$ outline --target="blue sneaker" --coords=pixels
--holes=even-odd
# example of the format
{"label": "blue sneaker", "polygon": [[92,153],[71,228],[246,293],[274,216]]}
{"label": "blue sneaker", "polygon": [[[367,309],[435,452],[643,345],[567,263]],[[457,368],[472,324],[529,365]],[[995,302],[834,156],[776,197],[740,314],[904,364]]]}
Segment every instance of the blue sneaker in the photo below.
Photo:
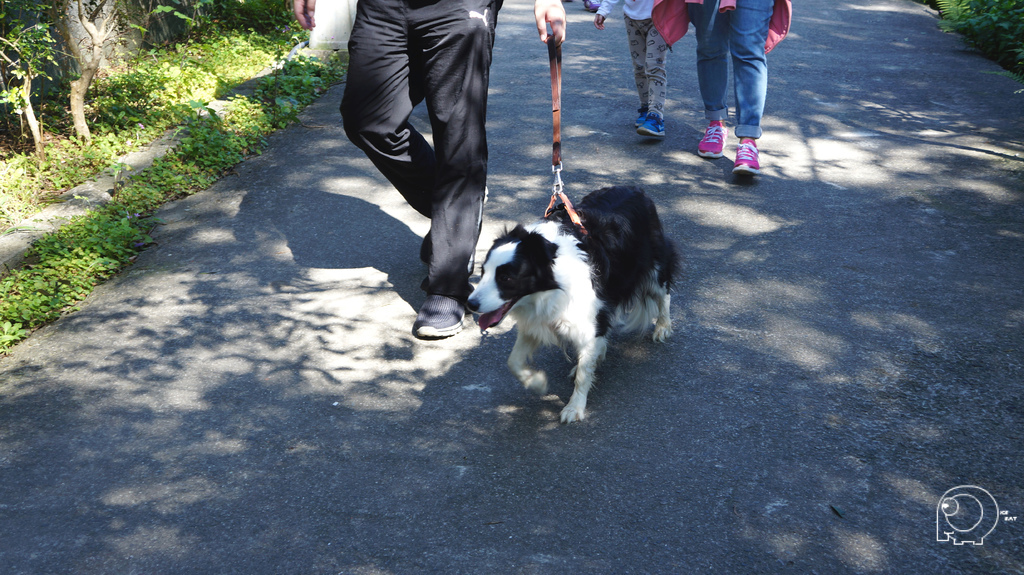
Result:
{"label": "blue sneaker", "polygon": [[635,123],[635,128],[639,128],[644,122],[648,113],[648,106],[642,106],[636,110],[639,115]]}
{"label": "blue sneaker", "polygon": [[601,0],[583,0],[583,5],[586,10],[590,12],[596,12],[600,9],[601,5]]}
{"label": "blue sneaker", "polygon": [[653,112],[649,112],[644,121],[636,130],[638,134],[651,137],[662,138],[665,136],[664,122],[661,116]]}

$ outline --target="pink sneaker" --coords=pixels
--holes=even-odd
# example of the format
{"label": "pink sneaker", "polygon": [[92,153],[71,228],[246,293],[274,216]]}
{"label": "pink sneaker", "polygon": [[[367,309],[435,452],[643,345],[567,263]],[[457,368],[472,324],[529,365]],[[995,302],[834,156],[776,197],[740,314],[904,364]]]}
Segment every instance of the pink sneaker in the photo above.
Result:
{"label": "pink sneaker", "polygon": [[746,175],[754,175],[759,174],[759,154],[755,142],[741,142],[737,149],[736,158],[733,170],[733,174]]}
{"label": "pink sneaker", "polygon": [[707,158],[719,158],[723,156],[724,141],[728,133],[727,129],[723,126],[721,121],[712,121],[707,128],[704,136],[698,146],[698,155]]}

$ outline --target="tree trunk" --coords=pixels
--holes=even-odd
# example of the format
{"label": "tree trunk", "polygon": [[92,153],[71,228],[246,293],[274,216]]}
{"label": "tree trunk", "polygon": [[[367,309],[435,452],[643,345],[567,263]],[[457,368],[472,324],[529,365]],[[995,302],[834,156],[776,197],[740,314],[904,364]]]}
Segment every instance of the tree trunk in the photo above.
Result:
{"label": "tree trunk", "polygon": [[43,141],[40,126],[31,103],[31,89],[33,77],[30,73],[24,79],[22,96],[24,100],[23,116],[30,129],[34,141],[35,151],[38,161],[42,162],[45,158]]}
{"label": "tree trunk", "polygon": [[76,134],[87,143],[91,143],[91,133],[85,118],[84,102],[88,89],[100,66],[103,56],[103,45],[106,39],[106,26],[101,24],[102,31],[98,31],[91,23],[83,23],[84,27],[90,34],[92,42],[91,57],[87,62],[83,53],[79,61],[81,69],[81,77],[71,83],[70,105]]}
{"label": "tree trunk", "polygon": [[[78,79],[71,82],[70,106],[76,135],[86,143],[91,143],[91,133],[85,117],[85,98],[90,85],[102,63],[103,55],[103,47],[111,35],[115,33],[115,7],[112,0],[97,0],[91,3],[86,0],[62,0],[54,3],[50,9],[58,31],[74,59],[79,65],[81,75]],[[70,23],[72,18],[76,18],[88,35],[89,50],[82,50],[72,33]]]}
{"label": "tree trunk", "polygon": [[85,117],[84,104],[85,96],[91,82],[91,78],[87,78],[84,69],[82,76],[78,79],[71,82],[70,99],[70,107],[75,131],[79,138],[87,143],[91,143],[91,133]]}

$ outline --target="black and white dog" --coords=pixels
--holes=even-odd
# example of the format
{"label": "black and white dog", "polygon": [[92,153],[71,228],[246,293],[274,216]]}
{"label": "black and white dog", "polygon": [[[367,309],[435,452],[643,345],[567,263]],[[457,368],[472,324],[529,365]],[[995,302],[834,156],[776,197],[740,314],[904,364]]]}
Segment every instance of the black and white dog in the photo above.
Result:
{"label": "black and white dog", "polygon": [[675,247],[665,236],[653,202],[638,188],[612,187],[593,192],[582,199],[577,208],[586,234],[571,222],[564,209],[557,210],[543,220],[505,232],[491,247],[484,262],[481,281],[468,299],[467,308],[479,314],[478,323],[483,331],[498,324],[508,314],[517,322],[518,336],[507,363],[512,372],[526,388],[543,395],[548,387],[545,373],[530,366],[532,355],[540,345],[572,346],[578,359],[570,375],[574,378],[574,393],[560,414],[563,424],[584,419],[586,403],[597,365],[607,353],[606,335],[613,326],[638,333],[654,325],[653,341],[664,342],[672,333],[669,292],[677,265]]}

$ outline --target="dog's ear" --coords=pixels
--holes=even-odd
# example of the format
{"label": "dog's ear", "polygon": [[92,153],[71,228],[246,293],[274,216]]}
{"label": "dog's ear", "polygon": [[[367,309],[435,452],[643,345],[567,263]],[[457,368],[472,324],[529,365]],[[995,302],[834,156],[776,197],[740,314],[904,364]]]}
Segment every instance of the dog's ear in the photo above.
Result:
{"label": "dog's ear", "polygon": [[521,224],[517,224],[511,231],[507,231],[506,235],[516,240],[521,241],[525,239],[530,234]]}
{"label": "dog's ear", "polygon": [[558,245],[543,238],[544,243],[547,254],[549,260],[554,260],[557,254],[558,249]]}
{"label": "dog's ear", "polygon": [[520,247],[523,251],[529,257],[535,261],[551,262],[555,257],[558,249],[557,244],[549,241],[538,233],[530,233],[520,240]]}

